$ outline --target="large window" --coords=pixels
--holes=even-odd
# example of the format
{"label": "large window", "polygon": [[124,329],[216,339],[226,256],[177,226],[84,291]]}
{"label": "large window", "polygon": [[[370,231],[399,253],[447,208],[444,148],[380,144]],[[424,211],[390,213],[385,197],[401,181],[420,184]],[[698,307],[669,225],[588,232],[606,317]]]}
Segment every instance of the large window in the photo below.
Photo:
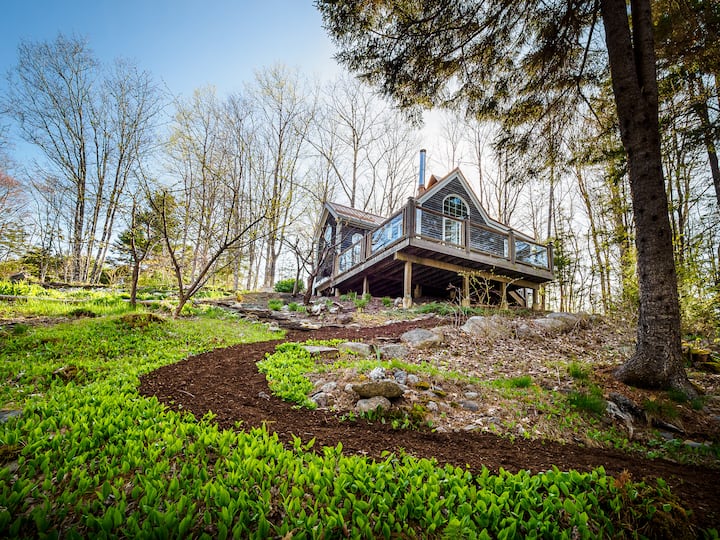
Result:
{"label": "large window", "polygon": [[465,202],[457,195],[448,195],[443,202],[443,214],[448,217],[443,217],[443,241],[450,243],[460,245],[462,244],[462,221],[468,217],[468,208]]}

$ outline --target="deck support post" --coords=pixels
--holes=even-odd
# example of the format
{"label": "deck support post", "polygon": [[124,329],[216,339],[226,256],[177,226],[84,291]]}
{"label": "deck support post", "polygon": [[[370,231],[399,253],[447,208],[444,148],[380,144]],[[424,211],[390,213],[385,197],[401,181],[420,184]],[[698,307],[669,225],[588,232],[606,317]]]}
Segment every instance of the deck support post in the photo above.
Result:
{"label": "deck support post", "polygon": [[412,307],[412,262],[408,261],[405,261],[404,268],[404,280],[403,303],[403,308],[408,309]]}
{"label": "deck support post", "polygon": [[463,276],[462,292],[461,305],[464,307],[470,307],[470,277],[466,272]]}
{"label": "deck support post", "polygon": [[540,309],[539,292],[539,288],[533,288],[532,291],[532,297],[533,295],[532,304],[532,310],[535,311],[539,311]]}
{"label": "deck support post", "polygon": [[367,295],[370,294],[369,285],[369,280],[367,275],[366,274],[363,278],[363,295]]}
{"label": "deck support post", "polygon": [[501,306],[500,304],[501,309],[507,309],[508,307],[507,294],[507,283],[502,282],[500,285],[501,285]]}

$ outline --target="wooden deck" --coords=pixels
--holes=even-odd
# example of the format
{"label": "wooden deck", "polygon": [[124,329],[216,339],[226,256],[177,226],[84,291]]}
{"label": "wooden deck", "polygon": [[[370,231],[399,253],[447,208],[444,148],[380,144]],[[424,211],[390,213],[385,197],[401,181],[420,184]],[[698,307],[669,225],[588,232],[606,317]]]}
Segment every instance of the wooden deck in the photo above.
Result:
{"label": "wooden deck", "polygon": [[497,285],[504,303],[507,294],[524,299],[529,306],[527,289],[534,291],[533,304],[537,304],[537,291],[540,285],[553,279],[552,247],[533,242],[523,236],[517,237],[512,230],[507,232],[475,222],[447,217],[440,213],[417,206],[413,198],[406,205],[383,223],[338,255],[331,275],[316,285],[318,292],[325,293],[335,290],[342,293],[352,291],[360,293],[369,292],[375,296],[402,296],[406,305],[410,305],[414,296],[447,296],[449,288],[456,287],[463,291],[463,298],[470,298],[468,273],[484,278]]}

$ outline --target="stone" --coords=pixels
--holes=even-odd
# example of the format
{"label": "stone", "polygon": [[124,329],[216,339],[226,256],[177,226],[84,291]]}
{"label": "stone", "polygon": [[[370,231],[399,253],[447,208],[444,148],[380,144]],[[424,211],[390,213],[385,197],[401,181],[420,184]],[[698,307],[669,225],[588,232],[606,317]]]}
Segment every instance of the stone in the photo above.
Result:
{"label": "stone", "polygon": [[354,319],[353,315],[349,313],[345,313],[341,314],[336,315],[336,322],[341,325],[346,325],[351,323]]}
{"label": "stone", "polygon": [[373,381],[380,381],[386,378],[386,372],[384,368],[378,366],[370,371],[367,377]]}
{"label": "stone", "polygon": [[566,326],[568,330],[573,328],[578,325],[582,321],[581,317],[575,314],[566,312],[556,312],[550,313],[545,317],[547,318],[562,321]]}
{"label": "stone", "polygon": [[302,348],[304,349],[313,356],[319,357],[323,359],[329,359],[336,358],[338,353],[338,349],[334,347],[322,346],[303,345]]}
{"label": "stone", "polygon": [[524,340],[530,339],[539,335],[538,331],[526,323],[520,323],[515,330],[516,337],[519,339]]}
{"label": "stone", "polygon": [[563,320],[551,318],[542,318],[533,321],[533,324],[537,330],[546,335],[552,335],[561,333],[569,329],[568,325]]}
{"label": "stone", "polygon": [[391,405],[390,401],[386,398],[381,396],[377,396],[366,399],[361,399],[356,403],[355,410],[360,413],[365,413],[374,411],[378,410],[386,410],[390,409]]}
{"label": "stone", "polygon": [[628,430],[630,439],[633,439],[634,429],[633,424],[632,417],[629,413],[623,412],[619,407],[614,401],[607,401],[606,408],[606,412],[612,417],[618,418],[624,422]]}
{"label": "stone", "polygon": [[477,402],[470,400],[464,400],[460,402],[460,406],[464,409],[469,410],[474,412],[479,410],[479,406]]}
{"label": "stone", "polygon": [[19,417],[23,414],[21,410],[3,410],[1,411],[0,412],[0,423],[5,423],[11,418]]}
{"label": "stone", "polygon": [[407,357],[409,353],[408,349],[405,345],[401,344],[397,344],[389,343],[391,344],[386,344],[379,347],[379,351],[381,359],[402,359]]}
{"label": "stone", "polygon": [[433,401],[429,401],[426,405],[427,410],[432,412],[436,412],[440,409],[439,408],[437,403]]}
{"label": "stone", "polygon": [[402,390],[396,382],[388,380],[382,381],[370,381],[353,385],[353,390],[362,398],[370,398],[380,396],[390,399],[400,397],[402,394]]}
{"label": "stone", "polygon": [[608,400],[615,403],[622,412],[629,414],[638,419],[645,419],[645,415],[644,410],[631,399],[619,393],[609,393]]}
{"label": "stone", "polygon": [[403,301],[402,297],[397,297],[393,302],[393,306],[396,308],[403,307]]}
{"label": "stone", "polygon": [[511,336],[511,330],[508,324],[503,318],[495,316],[490,317],[480,316],[471,316],[461,328],[461,330],[475,337],[490,339],[494,340],[507,338]]}
{"label": "stone", "polygon": [[354,389],[353,388],[354,385],[351,383],[347,383],[344,388],[344,391],[348,393],[355,393]]}
{"label": "stone", "polygon": [[320,389],[320,392],[325,393],[329,393],[333,391],[337,388],[337,383],[334,381],[330,381],[330,382],[323,384]]}
{"label": "stone", "polygon": [[322,303],[318,303],[311,306],[310,311],[311,314],[317,316],[324,312],[327,308],[327,307],[323,301]]}
{"label": "stone", "polygon": [[404,370],[396,369],[393,373],[396,382],[401,385],[405,385],[407,382],[408,374]]}
{"label": "stone", "polygon": [[373,350],[371,346],[367,344],[359,342],[345,342],[338,345],[337,347],[340,352],[349,352],[363,357],[367,357],[373,355]]}
{"label": "stone", "polygon": [[258,394],[258,398],[269,400],[271,399],[270,395],[262,391],[261,390]]}
{"label": "stone", "polygon": [[408,344],[413,347],[421,349],[429,348],[437,346],[442,343],[442,338],[435,333],[429,330],[419,328],[408,331],[401,335],[401,341]]}
{"label": "stone", "polygon": [[473,400],[478,398],[479,394],[477,392],[469,391],[464,393],[464,397],[469,400]]}
{"label": "stone", "polygon": [[330,396],[324,392],[320,392],[310,397],[310,400],[314,402],[319,407],[323,408],[328,406],[330,400]]}
{"label": "stone", "polygon": [[406,384],[409,385],[416,385],[419,381],[419,377],[416,375],[412,374],[408,374]]}
{"label": "stone", "polygon": [[692,448],[702,448],[706,446],[704,443],[702,443],[690,440],[684,440],[683,443],[686,446]]}

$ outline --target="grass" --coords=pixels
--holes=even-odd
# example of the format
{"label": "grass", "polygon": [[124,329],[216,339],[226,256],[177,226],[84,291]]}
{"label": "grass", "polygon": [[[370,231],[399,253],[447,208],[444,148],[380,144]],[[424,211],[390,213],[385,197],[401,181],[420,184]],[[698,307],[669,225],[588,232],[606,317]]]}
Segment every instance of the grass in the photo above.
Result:
{"label": "grass", "polygon": [[157,399],[140,396],[137,390],[140,375],[204,350],[238,343],[279,337],[264,329],[210,310],[189,319],[167,319],[150,313],[125,311],[78,319],[51,326],[34,326],[0,336],[0,382],[0,408],[23,409],[23,415],[0,425],[0,537],[195,537],[199,538],[334,537],[518,537],[532,533],[542,537],[632,536],[634,529],[651,533],[668,520],[684,515],[663,483],[615,482],[601,469],[586,473],[553,469],[541,474],[480,471],[474,475],[464,468],[439,465],[432,460],[387,453],[377,460],[342,453],[342,445],[313,452],[313,440],[284,445],[266,429],[219,430],[210,413],[201,419],[165,408]]}
{"label": "grass", "polygon": [[523,389],[531,387],[533,383],[532,377],[529,375],[520,376],[506,379],[499,379],[492,382],[492,386],[497,388],[512,389]]}

